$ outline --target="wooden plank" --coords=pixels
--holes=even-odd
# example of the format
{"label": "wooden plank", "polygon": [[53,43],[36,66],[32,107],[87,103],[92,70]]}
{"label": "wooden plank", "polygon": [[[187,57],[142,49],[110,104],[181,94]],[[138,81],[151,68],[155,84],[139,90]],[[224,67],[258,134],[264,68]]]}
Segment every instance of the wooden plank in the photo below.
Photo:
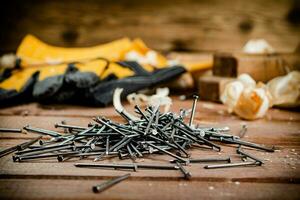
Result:
{"label": "wooden plank", "polygon": [[217,199],[215,198],[229,199],[299,199],[300,195],[299,194],[300,184],[280,184],[258,183],[236,182],[226,181],[222,182],[182,181],[176,181],[142,180],[130,178],[99,194],[92,193],[92,186],[103,182],[103,180],[79,180],[75,179],[71,180],[43,179],[39,180],[31,179],[0,179],[0,198],[3,199],[96,199],[146,199],[163,199],[167,200],[176,199]]}
{"label": "wooden plank", "polygon": [[[211,180],[218,181],[231,180],[246,181],[263,182],[286,183],[300,183],[300,161],[299,163],[300,151],[299,144],[295,145],[291,144],[287,146],[277,146],[280,150],[274,153],[268,153],[247,149],[246,151],[266,161],[264,166],[258,167],[244,167],[224,169],[217,169],[209,170],[202,168],[208,163],[193,164],[186,167],[192,174],[192,180]],[[122,171],[106,169],[94,169],[76,168],[73,163],[82,162],[93,162],[93,157],[82,160],[75,158],[65,162],[58,162],[55,158],[51,159],[37,160],[29,162],[22,162],[20,163],[12,161],[12,155],[8,155],[0,159],[0,176],[8,178],[41,178],[45,177],[49,178],[58,177],[72,178],[76,177],[87,178],[93,178],[101,176],[106,177],[116,176],[122,174]],[[236,148],[222,145],[222,151],[218,152],[206,149],[196,147],[189,150],[191,157],[196,158],[221,157],[231,157],[233,162],[240,162],[241,158],[236,153]],[[181,179],[182,175],[179,171],[167,170],[168,171],[156,170],[139,170],[131,175],[135,177],[152,178],[157,178],[163,180],[174,180]],[[172,158],[166,155],[152,155],[137,160],[137,162],[144,163],[168,163]],[[131,162],[131,160],[120,160],[117,158],[109,158],[99,163],[113,162],[124,163]],[[0,147],[13,145],[12,140],[1,140]],[[19,143],[24,141],[14,140]]]}
{"label": "wooden plank", "polygon": [[[192,181],[183,181],[181,173],[177,171],[141,170],[132,173],[132,178],[104,193],[97,196],[91,192],[91,186],[105,179],[125,174],[125,171],[75,168],[73,163],[80,162],[92,162],[92,158],[81,160],[73,159],[66,162],[60,163],[55,160],[41,160],[32,162],[14,163],[10,155],[0,158],[0,198],[5,199],[33,199],[49,198],[66,199],[102,198],[107,199],[151,199],[155,198],[174,199],[204,198],[251,199],[265,198],[280,199],[299,199],[298,193],[300,178],[300,151],[299,128],[300,114],[272,108],[264,119],[253,121],[244,121],[233,115],[226,113],[226,109],[223,105],[201,101],[197,107],[195,119],[195,123],[199,123],[204,126],[229,126],[233,134],[237,135],[243,123],[248,125],[248,131],[244,139],[255,142],[270,145],[276,145],[280,150],[272,154],[246,149],[250,153],[265,160],[265,165],[258,167],[242,167],[238,168],[209,170],[203,169],[204,164],[194,164],[186,167],[192,174]],[[121,122],[122,120],[115,112],[112,107],[104,108],[93,108],[74,106],[41,106],[35,103],[0,110],[0,127],[19,128],[27,124],[44,128],[54,130],[54,123],[64,120],[71,124],[85,125],[92,120],[92,116],[103,115]],[[236,154],[235,148],[223,145],[220,153],[214,151],[196,148],[190,150],[192,157],[197,158],[231,156],[234,163],[241,160]],[[0,148],[8,147],[25,141],[38,135],[31,133],[24,134],[0,133]],[[167,163],[171,158],[165,155],[152,155],[137,161],[143,163]],[[180,108],[190,109],[193,100],[180,101],[175,96],[172,110],[178,112]],[[131,162],[128,160],[119,161],[115,157],[101,162]],[[25,115],[19,115],[26,110],[30,111]],[[131,109],[130,105],[125,106]]]}
{"label": "wooden plank", "polygon": [[[246,139],[253,140],[257,142],[263,142],[267,144],[275,144],[284,145],[288,143],[295,144],[299,143],[298,135],[300,130],[299,129],[300,114],[296,112],[292,112],[276,109],[270,109],[266,117],[263,119],[252,121],[245,121],[240,119],[236,116],[227,113],[224,105],[205,102],[199,102],[196,110],[195,119],[195,123],[205,126],[229,126],[233,134],[238,134],[242,124],[247,124],[248,128],[248,132],[246,135]],[[28,124],[47,129],[55,130],[54,124],[62,121],[63,120],[70,124],[85,126],[90,122],[93,122],[92,117],[100,115],[104,116],[110,119],[122,122],[122,118],[114,111],[112,107],[102,108],[94,108],[74,106],[66,106],[62,109],[58,106],[41,107],[37,104],[30,104],[26,105],[3,109],[0,112],[0,127],[17,128],[21,128]],[[186,109],[190,109],[193,100],[181,101],[176,97],[173,103],[172,110],[178,113],[181,108]],[[16,134],[6,133],[0,133],[0,137],[5,138],[16,138]],[[23,134],[18,135],[22,138],[31,138],[37,135],[29,132],[27,135]],[[27,116],[16,116],[16,114],[26,112],[24,111],[29,111]],[[126,104],[126,108],[132,111],[132,106]]]}
{"label": "wooden plank", "polygon": [[195,1],[168,0],[163,2],[156,0],[146,2],[122,0],[117,2],[107,1],[73,1],[66,4],[58,0],[53,1],[36,1],[32,4],[21,2],[9,4],[1,8],[2,24],[1,50],[14,51],[25,34],[32,33],[51,44],[62,46],[88,46],[110,41],[125,36],[132,37],[141,37],[149,46],[161,51],[240,51],[244,44],[251,38],[265,38],[277,51],[293,51],[299,42],[299,30],[297,26],[286,21],[286,16],[291,6],[289,1],[277,1],[267,0],[262,2],[258,0],[252,1],[246,1],[232,0],[224,2],[219,0],[212,2],[207,0]]}
{"label": "wooden plank", "polygon": [[[18,105],[13,107],[3,108],[0,109],[0,116],[22,116],[24,119],[28,116],[45,116],[76,117],[82,117],[91,118],[95,116],[104,116],[108,118],[113,118],[115,119],[120,118],[111,105],[105,108],[93,107],[87,107],[72,105],[44,105],[36,103],[30,103],[28,104]],[[212,103],[212,102],[199,101],[197,105],[197,113],[195,117],[200,120],[204,117],[213,118],[212,121],[218,121],[220,117],[226,118],[228,120],[235,120],[241,122],[233,115],[228,115],[226,112],[226,107],[221,104]],[[292,112],[285,110],[273,108],[268,111],[267,115],[266,120],[285,121],[300,121],[300,114],[296,112]],[[192,106],[192,100],[180,100],[178,96],[171,96],[173,103],[170,109],[174,112],[178,112],[182,109],[190,109]],[[124,99],[123,103],[126,110],[133,112],[133,107],[135,106],[129,104]]]}
{"label": "wooden plank", "polygon": [[[202,126],[210,126],[221,127],[228,126],[232,130],[232,134],[237,135],[241,128],[242,124],[247,124],[248,128],[248,131],[244,139],[246,139],[258,142],[263,142],[267,144],[273,144],[271,143],[282,145],[289,143],[299,144],[298,133],[299,135],[299,122],[291,120],[277,122],[275,121],[268,121],[263,119],[254,121],[241,121],[237,118],[235,121],[227,119],[227,117],[222,115],[216,119],[210,116],[203,114],[195,119],[195,123],[198,123]],[[54,124],[62,121],[63,120],[70,124],[74,125],[87,126],[88,122],[92,122],[92,118],[58,117],[45,117],[44,116],[42,120],[41,117],[33,116],[26,117],[12,116],[5,117],[1,116],[0,119],[0,127],[17,128],[21,128],[26,125],[29,124],[36,127],[52,130],[62,130],[60,129],[55,129]],[[35,133],[19,134],[5,133],[0,133],[0,138],[32,138],[38,135]],[[119,117],[117,121],[122,121]]]}
{"label": "wooden plank", "polygon": [[[96,116],[104,115],[108,117],[114,117],[118,114],[110,107],[103,108],[97,107],[88,107],[72,105],[46,105],[35,103],[31,103],[29,104],[17,105],[17,106],[5,108],[1,108],[0,113],[0,115],[6,116],[9,115],[23,116],[24,118],[27,116],[63,116],[82,117],[86,117],[90,118]],[[133,106],[128,106],[125,108],[129,108]]]}

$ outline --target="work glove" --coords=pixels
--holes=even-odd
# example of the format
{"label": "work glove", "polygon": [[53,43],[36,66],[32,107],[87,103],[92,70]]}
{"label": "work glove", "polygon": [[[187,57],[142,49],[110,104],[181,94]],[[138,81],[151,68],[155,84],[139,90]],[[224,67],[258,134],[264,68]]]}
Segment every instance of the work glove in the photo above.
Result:
{"label": "work glove", "polygon": [[212,63],[208,62],[191,65],[179,65],[170,67],[166,58],[147,47],[139,38],[132,41],[127,38],[120,39],[106,44],[87,48],[64,48],[51,46],[39,40],[32,35],[28,35],[22,41],[16,53],[18,61],[15,67],[4,71],[0,77],[0,106],[12,105],[30,101],[37,101],[43,103],[62,103],[83,104],[101,106],[109,105],[112,101],[113,92],[116,87],[120,87],[124,88],[123,96],[124,95],[171,80],[183,73],[187,71],[202,70],[211,67]]}

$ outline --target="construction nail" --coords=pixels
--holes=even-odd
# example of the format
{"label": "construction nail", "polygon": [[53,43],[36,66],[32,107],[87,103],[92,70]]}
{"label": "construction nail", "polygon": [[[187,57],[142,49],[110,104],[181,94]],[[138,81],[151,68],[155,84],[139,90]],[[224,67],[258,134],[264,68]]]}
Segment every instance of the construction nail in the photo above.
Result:
{"label": "construction nail", "polygon": [[85,163],[79,163],[75,164],[76,167],[80,167],[95,168],[104,168],[123,169],[131,169],[135,171],[136,171],[139,169],[153,169],[170,170],[177,170],[178,168],[178,166],[169,164],[159,165],[161,164],[148,164],[130,163],[115,164],[105,163],[95,164]]}
{"label": "construction nail", "polygon": [[133,144],[129,144],[132,148],[137,154],[139,157],[143,157],[143,155]]}
{"label": "construction nail", "polygon": [[62,147],[73,145],[74,145],[74,142],[69,143],[60,145],[55,145],[42,147],[38,147],[33,149],[25,150],[16,152],[16,154],[21,155],[19,154],[24,154],[33,152],[46,150],[49,149],[53,149],[57,148]]}
{"label": "construction nail", "polygon": [[169,155],[172,157],[176,158],[177,159],[186,163],[188,163],[188,160],[182,158],[170,152],[163,149],[148,142],[146,142],[147,144],[148,145],[156,149]]}
{"label": "construction nail", "polygon": [[136,165],[138,169],[154,169],[169,170],[177,170],[178,168],[179,167],[175,165],[163,164],[165,165],[157,164],[140,164],[136,163],[135,165]]}
{"label": "construction nail", "polygon": [[60,143],[60,145],[68,143],[72,141],[75,141],[75,136],[73,135],[68,138],[64,138],[66,139],[64,140]]}
{"label": "construction nail", "polygon": [[116,113],[117,111],[120,115],[121,116],[127,121],[130,122],[134,119],[130,118],[130,116],[128,114],[123,111],[121,111],[117,109],[116,108]]}
{"label": "construction nail", "polygon": [[60,162],[76,157],[84,157],[93,156],[97,156],[103,154],[103,152],[88,152],[86,153],[80,153],[68,155],[59,155],[57,156],[57,160]]}
{"label": "construction nail", "polygon": [[41,139],[42,137],[43,136],[39,136],[27,142],[25,142],[21,144],[17,145],[17,150],[19,151],[23,150],[27,148],[31,145],[35,143]]}
{"label": "construction nail", "polygon": [[134,154],[133,153],[129,145],[126,145],[126,146],[128,153],[128,154],[133,161],[137,160],[136,159],[136,155]]}
{"label": "construction nail", "polygon": [[[229,157],[225,158],[212,158],[196,159],[189,159],[189,162],[192,163],[199,163],[214,162],[224,162],[231,163],[231,158]],[[177,160],[172,160],[169,162],[173,163],[180,162]]]}
{"label": "construction nail", "polygon": [[159,141],[169,146],[170,147],[175,148],[173,149],[178,149],[178,147],[176,145],[172,144],[166,140],[161,139],[151,135],[148,136],[148,137],[155,140]]}
{"label": "construction nail", "polygon": [[225,142],[233,144],[237,144],[253,148],[266,151],[269,152],[274,152],[274,147],[272,148],[265,147],[257,144],[245,141],[239,140],[240,139],[235,139],[223,138],[221,137],[219,141],[224,142]]}
{"label": "construction nail", "polygon": [[57,123],[53,126],[56,128],[65,128],[70,129],[85,130],[89,128],[87,127],[77,126],[64,124],[60,123],[62,124]]}
{"label": "construction nail", "polygon": [[119,150],[125,146],[129,143],[130,143],[130,142],[133,138],[126,137],[126,140],[112,150],[117,151]]}
{"label": "construction nail", "polygon": [[47,158],[56,157],[60,155],[66,156],[67,155],[71,155],[79,153],[77,152],[68,152],[70,153],[65,153],[49,154],[36,155],[24,156],[13,156],[13,160],[14,162],[19,161],[19,162],[23,161],[36,159]]}
{"label": "construction nail", "polygon": [[134,107],[136,112],[142,116],[142,119],[146,119],[144,120],[148,121],[148,119],[145,115],[141,110],[139,107],[140,106],[135,105],[135,107]]}
{"label": "construction nail", "polygon": [[93,191],[94,193],[98,193],[103,191],[122,181],[126,179],[131,175],[129,174],[125,174],[125,175],[112,179],[103,183],[99,185],[93,186]]}
{"label": "construction nail", "polygon": [[158,108],[160,107],[155,107],[155,108],[149,120],[148,121],[147,127],[146,127],[144,135],[147,135],[149,131],[154,119],[156,115],[156,112],[158,112]]}
{"label": "construction nail", "polygon": [[194,97],[193,106],[192,105],[192,110],[189,122],[189,126],[192,127],[192,125],[194,118],[196,107],[197,101],[199,97],[196,95],[192,96]]}
{"label": "construction nail", "polygon": [[232,139],[239,139],[240,137],[232,135],[221,133],[219,131],[209,130],[200,130],[204,132],[204,136],[215,137],[219,137],[220,139],[220,137]]}
{"label": "construction nail", "polygon": [[181,171],[184,176],[185,179],[190,179],[191,177],[191,173],[186,170],[181,164],[180,162],[176,162],[176,166],[177,165],[179,170]]}
{"label": "construction nail", "polygon": [[124,137],[118,142],[111,147],[110,146],[109,151],[113,151],[114,149],[118,147],[125,142],[128,138],[129,137],[124,136],[126,137]]}
{"label": "construction nail", "polygon": [[98,117],[94,120],[97,122],[106,126],[120,134],[124,136],[127,136],[125,134],[119,131],[119,130],[107,123],[99,117]]}
{"label": "construction nail", "polygon": [[110,137],[109,135],[106,139],[106,144],[105,148],[106,148],[105,154],[108,155],[109,153],[109,148],[110,140],[109,142]]}
{"label": "construction nail", "polygon": [[211,142],[204,138],[198,135],[196,135],[196,137],[205,143],[205,144],[217,149],[219,151],[221,151],[221,147],[217,145],[212,142]]}
{"label": "construction nail", "polygon": [[122,169],[130,169],[136,171],[137,171],[137,166],[134,164],[102,164],[104,163],[98,164],[82,163],[76,163],[75,166],[78,167],[95,168],[105,168]]}
{"label": "construction nail", "polygon": [[62,136],[61,134],[55,131],[52,131],[44,129],[32,127],[28,125],[24,127],[25,130],[33,132],[40,133],[46,135],[47,135],[54,137],[58,137]]}
{"label": "construction nail", "polygon": [[18,150],[22,150],[28,148],[28,146],[32,145],[33,144],[38,141],[41,137],[41,136],[38,137],[30,141],[22,143],[12,147],[10,147],[0,151],[0,158],[6,155],[14,152]]}
{"label": "construction nail", "polygon": [[250,166],[259,165],[259,162],[258,164],[255,160],[255,162],[248,162],[234,163],[224,164],[212,165],[208,165],[204,166],[205,169],[209,169],[224,168],[236,167],[243,166]]}
{"label": "construction nail", "polygon": [[96,148],[95,144],[89,144],[91,145],[86,144],[88,145],[78,145],[73,147],[76,149],[95,149]]}
{"label": "construction nail", "polygon": [[23,156],[21,157],[26,156],[32,156],[39,155],[47,153],[49,153],[62,150],[70,149],[74,151],[75,149],[75,147],[71,145],[63,146],[60,145],[60,147],[53,148],[42,150],[35,151],[27,153],[24,153],[19,156]]}
{"label": "construction nail", "polygon": [[0,132],[8,132],[17,133],[21,133],[22,131],[22,129],[10,128],[0,128]]}
{"label": "construction nail", "polygon": [[185,154],[187,158],[190,157],[189,153],[181,146],[173,139],[172,142],[173,143],[176,145],[179,150]]}
{"label": "construction nail", "polygon": [[247,131],[247,126],[248,125],[244,124],[243,123],[241,131],[239,133],[239,137],[242,138],[244,137]]}
{"label": "construction nail", "polygon": [[252,159],[256,161],[261,164],[264,164],[264,162],[260,159],[254,156],[249,154],[249,153],[242,151],[242,150],[240,145],[237,149],[237,153]]}
{"label": "construction nail", "polygon": [[79,137],[86,134],[90,132],[94,129],[95,129],[96,125],[92,125],[92,126],[84,130],[83,130],[80,132],[76,134],[75,133],[75,137]]}
{"label": "construction nail", "polygon": [[39,144],[42,146],[47,146],[53,144],[54,144],[59,140],[51,140],[49,141],[39,140]]}
{"label": "construction nail", "polygon": [[124,154],[120,151],[118,151],[118,158],[121,160],[126,159],[127,155],[128,154]]}

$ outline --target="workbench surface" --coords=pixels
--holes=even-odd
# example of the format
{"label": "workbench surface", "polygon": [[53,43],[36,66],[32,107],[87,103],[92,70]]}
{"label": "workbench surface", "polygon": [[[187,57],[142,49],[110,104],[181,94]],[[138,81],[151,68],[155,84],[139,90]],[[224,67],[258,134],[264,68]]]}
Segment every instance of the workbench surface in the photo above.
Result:
{"label": "workbench surface", "polygon": [[[127,171],[76,168],[73,163],[80,162],[92,162],[92,158],[79,161],[75,159],[64,162],[51,161],[13,162],[11,154],[0,158],[0,199],[90,199],[94,198],[105,199],[208,199],[216,198],[233,199],[300,199],[300,113],[274,109],[268,111],[266,118],[254,121],[244,121],[233,115],[228,114],[223,105],[206,102],[200,102],[197,106],[195,123],[211,126],[229,126],[236,136],[244,123],[248,125],[248,131],[243,139],[270,146],[274,145],[279,149],[274,153],[266,153],[248,149],[246,150],[252,154],[265,160],[264,166],[217,169],[203,169],[204,164],[194,164],[186,168],[192,173],[192,179],[188,181],[183,179],[180,171],[143,170],[136,172],[131,172],[131,177],[123,182],[99,194],[92,193],[92,186],[115,176],[124,175]],[[0,127],[20,128],[28,124],[38,127],[55,130],[54,124],[64,120],[66,123],[85,126],[92,121],[92,117],[101,115],[113,120],[122,121],[121,117],[114,111],[113,107],[103,108],[96,108],[60,105],[54,106],[44,106],[34,103],[30,104],[0,109]],[[231,156],[233,161],[241,161],[232,146],[221,145],[223,150],[219,153],[211,150],[196,148],[190,150],[192,157],[197,158],[220,157]],[[23,142],[38,136],[33,133],[0,133],[0,148],[6,148]],[[137,160],[138,162],[165,163],[172,158],[165,155],[152,155],[146,158]],[[173,102],[172,111],[178,112],[180,108],[191,108],[192,100],[180,101],[175,97]],[[120,161],[116,158],[104,162]],[[133,107],[126,104],[127,108]]]}

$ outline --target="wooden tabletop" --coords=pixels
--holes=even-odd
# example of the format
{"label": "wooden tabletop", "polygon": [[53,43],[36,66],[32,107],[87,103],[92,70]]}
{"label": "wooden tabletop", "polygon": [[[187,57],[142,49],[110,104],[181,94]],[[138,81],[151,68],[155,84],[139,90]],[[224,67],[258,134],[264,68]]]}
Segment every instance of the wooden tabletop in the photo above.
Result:
{"label": "wooden tabletop", "polygon": [[[123,182],[99,194],[92,193],[92,186],[100,183],[110,178],[128,173],[127,171],[75,168],[76,159],[63,162],[44,160],[29,162],[13,162],[11,154],[0,158],[0,199],[92,199],[96,198],[103,199],[209,199],[217,198],[228,199],[300,199],[300,113],[292,112],[271,108],[264,119],[253,121],[244,121],[233,115],[227,113],[223,105],[206,102],[200,102],[197,107],[195,119],[195,123],[211,126],[227,126],[231,128],[232,134],[237,135],[243,124],[248,125],[248,131],[243,139],[254,142],[271,146],[275,145],[278,149],[275,153],[268,153],[247,149],[247,151],[265,161],[265,165],[254,167],[244,167],[221,169],[203,169],[204,164],[192,164],[186,168],[192,173],[192,179],[188,181],[183,179],[179,171],[143,170],[136,172],[131,172],[131,177]],[[122,121],[112,107],[104,108],[97,108],[59,105],[55,106],[44,106],[34,103],[30,104],[0,109],[0,127],[20,128],[28,124],[43,128],[55,130],[54,124],[63,120],[70,124],[85,125],[92,121],[92,117],[101,115],[113,120]],[[199,148],[194,148],[190,150],[192,157],[199,158],[232,156],[233,161],[240,161],[240,157],[235,153],[236,147],[222,145],[222,152],[218,152]],[[0,133],[0,145],[1,149],[21,143],[37,136],[33,133]],[[136,161],[143,163],[167,163],[171,158],[164,155],[153,155]],[[173,102],[172,111],[178,112],[180,108],[191,108],[192,100],[180,101],[175,97]],[[129,160],[121,161],[115,158],[104,162],[129,162]],[[84,162],[92,162],[92,159],[85,159]],[[126,105],[127,109],[132,110],[131,105]]]}

